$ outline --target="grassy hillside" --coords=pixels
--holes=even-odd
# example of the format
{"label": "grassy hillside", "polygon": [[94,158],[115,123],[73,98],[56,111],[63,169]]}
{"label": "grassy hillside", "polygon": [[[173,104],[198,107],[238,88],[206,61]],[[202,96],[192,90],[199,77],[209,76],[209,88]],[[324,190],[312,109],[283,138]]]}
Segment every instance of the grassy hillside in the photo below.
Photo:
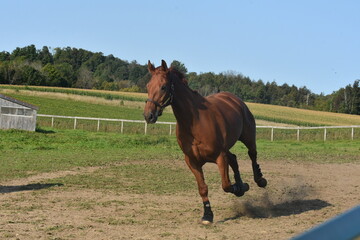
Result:
{"label": "grassy hillside", "polygon": [[[143,114],[144,101],[148,94],[140,93],[115,92],[95,90],[86,90],[62,88],[38,87],[12,86],[0,85],[0,93],[8,95],[41,107],[39,113],[59,115],[110,118],[115,118],[139,120],[143,119],[142,112]],[[265,120],[273,122],[297,125],[301,126],[344,125],[360,125],[360,115],[341,114],[300,109],[278,106],[253,103],[247,103],[257,120]],[[161,117],[161,121],[176,121],[169,107]]]}

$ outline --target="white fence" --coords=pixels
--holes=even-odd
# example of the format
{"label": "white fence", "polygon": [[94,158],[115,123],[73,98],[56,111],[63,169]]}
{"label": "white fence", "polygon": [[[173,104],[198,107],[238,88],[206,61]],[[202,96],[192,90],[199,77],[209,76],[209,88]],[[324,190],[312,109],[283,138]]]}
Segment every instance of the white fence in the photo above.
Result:
{"label": "white fence", "polygon": [[[311,127],[291,127],[269,126],[256,126],[256,128],[269,129],[271,130],[270,139],[273,142],[275,138],[275,129],[290,130],[296,130],[296,140],[299,141],[300,139],[300,130],[306,130],[323,129],[323,140],[326,141],[328,137],[328,129],[351,129],[349,137],[352,140],[354,140],[355,134],[355,129],[360,127],[360,125],[354,125],[350,126],[333,126]],[[54,119],[58,118],[63,119],[74,119],[73,128],[76,129],[78,124],[78,120],[88,120],[97,121],[97,131],[101,130],[100,129],[100,121],[116,122],[120,122],[121,125],[120,130],[122,134],[124,131],[124,123],[126,122],[131,123],[135,123],[144,124],[144,134],[147,134],[148,130],[148,124],[143,120],[139,120],[117,119],[99,118],[81,117],[65,116],[51,115],[39,114],[36,116],[40,117],[51,118],[51,127],[54,127]],[[163,122],[159,121],[155,123],[157,124],[169,125],[169,136],[173,133],[174,126],[176,125],[176,122]]]}
{"label": "white fence", "polygon": [[[77,120],[90,120],[97,121],[97,131],[101,130],[100,129],[100,122],[103,121],[116,122],[120,122],[121,126],[120,130],[122,134],[124,131],[124,122],[133,123],[139,123],[144,124],[144,134],[147,134],[148,124],[143,120],[137,120],[117,119],[99,118],[83,117],[63,116],[55,115],[51,115],[39,114],[36,116],[51,118],[51,127],[54,127],[54,119],[56,118],[69,119],[74,119],[74,123],[73,128],[76,129],[77,127]],[[162,124],[169,125],[169,133],[171,136],[173,129],[172,125],[176,125],[176,123],[174,122],[161,122],[159,121],[155,123],[158,124]]]}
{"label": "white fence", "polygon": [[264,128],[271,129],[271,141],[274,141],[274,131],[275,129],[292,130],[296,130],[297,132],[297,137],[296,137],[299,142],[300,139],[300,130],[307,130],[322,129],[324,130],[323,135],[323,140],[326,141],[327,139],[327,130],[330,129],[351,129],[350,138],[352,140],[354,140],[355,133],[354,129],[356,128],[360,128],[360,125],[353,125],[351,126],[332,126],[312,127],[287,127],[267,126],[255,126],[258,128]]}

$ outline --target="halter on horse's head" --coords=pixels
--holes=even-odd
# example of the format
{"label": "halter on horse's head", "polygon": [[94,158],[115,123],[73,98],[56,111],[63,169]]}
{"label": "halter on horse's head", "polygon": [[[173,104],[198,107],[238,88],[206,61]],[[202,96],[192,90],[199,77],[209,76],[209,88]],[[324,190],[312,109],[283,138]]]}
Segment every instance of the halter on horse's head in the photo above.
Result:
{"label": "halter on horse's head", "polygon": [[152,75],[151,79],[147,85],[148,95],[149,98],[146,101],[146,105],[144,111],[144,116],[147,123],[156,123],[158,116],[161,116],[164,108],[172,104],[174,91],[174,84],[169,76],[170,70],[167,66],[166,62],[162,59],[162,65],[156,69],[149,61],[148,64],[148,69],[151,75]]}

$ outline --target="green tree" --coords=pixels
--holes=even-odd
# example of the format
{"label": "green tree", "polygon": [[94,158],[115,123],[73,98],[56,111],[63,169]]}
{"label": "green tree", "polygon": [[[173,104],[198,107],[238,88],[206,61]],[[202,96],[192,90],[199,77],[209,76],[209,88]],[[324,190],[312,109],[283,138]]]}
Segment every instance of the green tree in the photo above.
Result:
{"label": "green tree", "polygon": [[34,61],[37,60],[38,56],[38,54],[35,45],[32,45],[22,48],[17,47],[11,54],[11,59],[15,59],[19,57],[25,57],[23,58],[30,61]]}
{"label": "green tree", "polygon": [[44,65],[49,64],[47,63],[53,64],[54,62],[52,54],[50,52],[48,47],[47,46],[43,46],[42,50],[39,53],[38,58],[41,62]]}
{"label": "green tree", "polygon": [[352,113],[355,114],[360,115],[360,90],[359,83],[360,85],[360,81],[359,79],[355,81],[353,85],[353,99],[354,97],[353,104],[353,108]]}
{"label": "green tree", "polygon": [[0,62],[6,61],[10,61],[10,53],[5,51],[1,52],[0,53]]}
{"label": "green tree", "polygon": [[52,86],[67,87],[67,82],[62,78],[61,74],[55,66],[49,63],[42,68],[43,75],[45,76],[46,80],[46,85]]}
{"label": "green tree", "polygon": [[53,57],[54,59],[54,63],[56,64],[67,63],[71,65],[72,66],[74,71],[76,71],[81,67],[82,63],[83,63],[89,60],[93,54],[92,52],[81,49],[67,47],[65,48],[55,48],[55,53]]}
{"label": "green tree", "polygon": [[76,82],[75,86],[79,88],[91,89],[95,86],[96,80],[93,76],[93,74],[89,69],[84,66],[79,69],[78,74],[77,82]]}
{"label": "green tree", "polygon": [[21,70],[22,76],[22,80],[20,84],[33,85],[40,86],[45,84],[45,77],[39,71],[32,67],[28,65],[24,65]]}
{"label": "green tree", "polygon": [[184,64],[179,61],[175,60],[171,63],[170,67],[171,65],[171,67],[176,69],[184,74],[187,74],[188,71]]}
{"label": "green tree", "polygon": [[104,62],[106,58],[106,57],[103,56],[103,53],[99,52],[100,53],[95,53],[85,62],[82,64],[88,69],[92,72],[95,72],[98,66]]}
{"label": "green tree", "polygon": [[62,80],[66,86],[70,87],[74,87],[76,83],[77,79],[77,77],[76,72],[75,72],[70,64],[65,62],[63,63],[53,65],[56,69]]}
{"label": "green tree", "polygon": [[135,84],[137,84],[140,79],[145,75],[147,74],[148,70],[147,71],[147,66],[138,64],[136,61],[132,61],[129,65],[129,80],[133,82]]}
{"label": "green tree", "polygon": [[7,61],[1,63],[3,76],[3,81],[7,84],[21,84],[22,75],[21,72],[21,66],[23,66],[24,61],[22,57],[19,57],[13,60]]}

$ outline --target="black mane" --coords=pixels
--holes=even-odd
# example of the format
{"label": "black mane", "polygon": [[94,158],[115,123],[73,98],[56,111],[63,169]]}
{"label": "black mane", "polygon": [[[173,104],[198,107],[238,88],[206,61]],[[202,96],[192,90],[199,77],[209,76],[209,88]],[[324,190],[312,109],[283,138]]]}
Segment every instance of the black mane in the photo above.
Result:
{"label": "black mane", "polygon": [[174,73],[187,87],[188,85],[188,83],[186,79],[184,74],[175,68],[172,67],[169,69],[171,73]]}
{"label": "black mane", "polygon": [[198,91],[194,90],[189,87],[188,82],[186,79],[185,74],[181,72],[175,68],[172,67],[169,69],[171,73],[175,74],[188,89],[190,89],[193,93],[198,94],[199,94]]}

